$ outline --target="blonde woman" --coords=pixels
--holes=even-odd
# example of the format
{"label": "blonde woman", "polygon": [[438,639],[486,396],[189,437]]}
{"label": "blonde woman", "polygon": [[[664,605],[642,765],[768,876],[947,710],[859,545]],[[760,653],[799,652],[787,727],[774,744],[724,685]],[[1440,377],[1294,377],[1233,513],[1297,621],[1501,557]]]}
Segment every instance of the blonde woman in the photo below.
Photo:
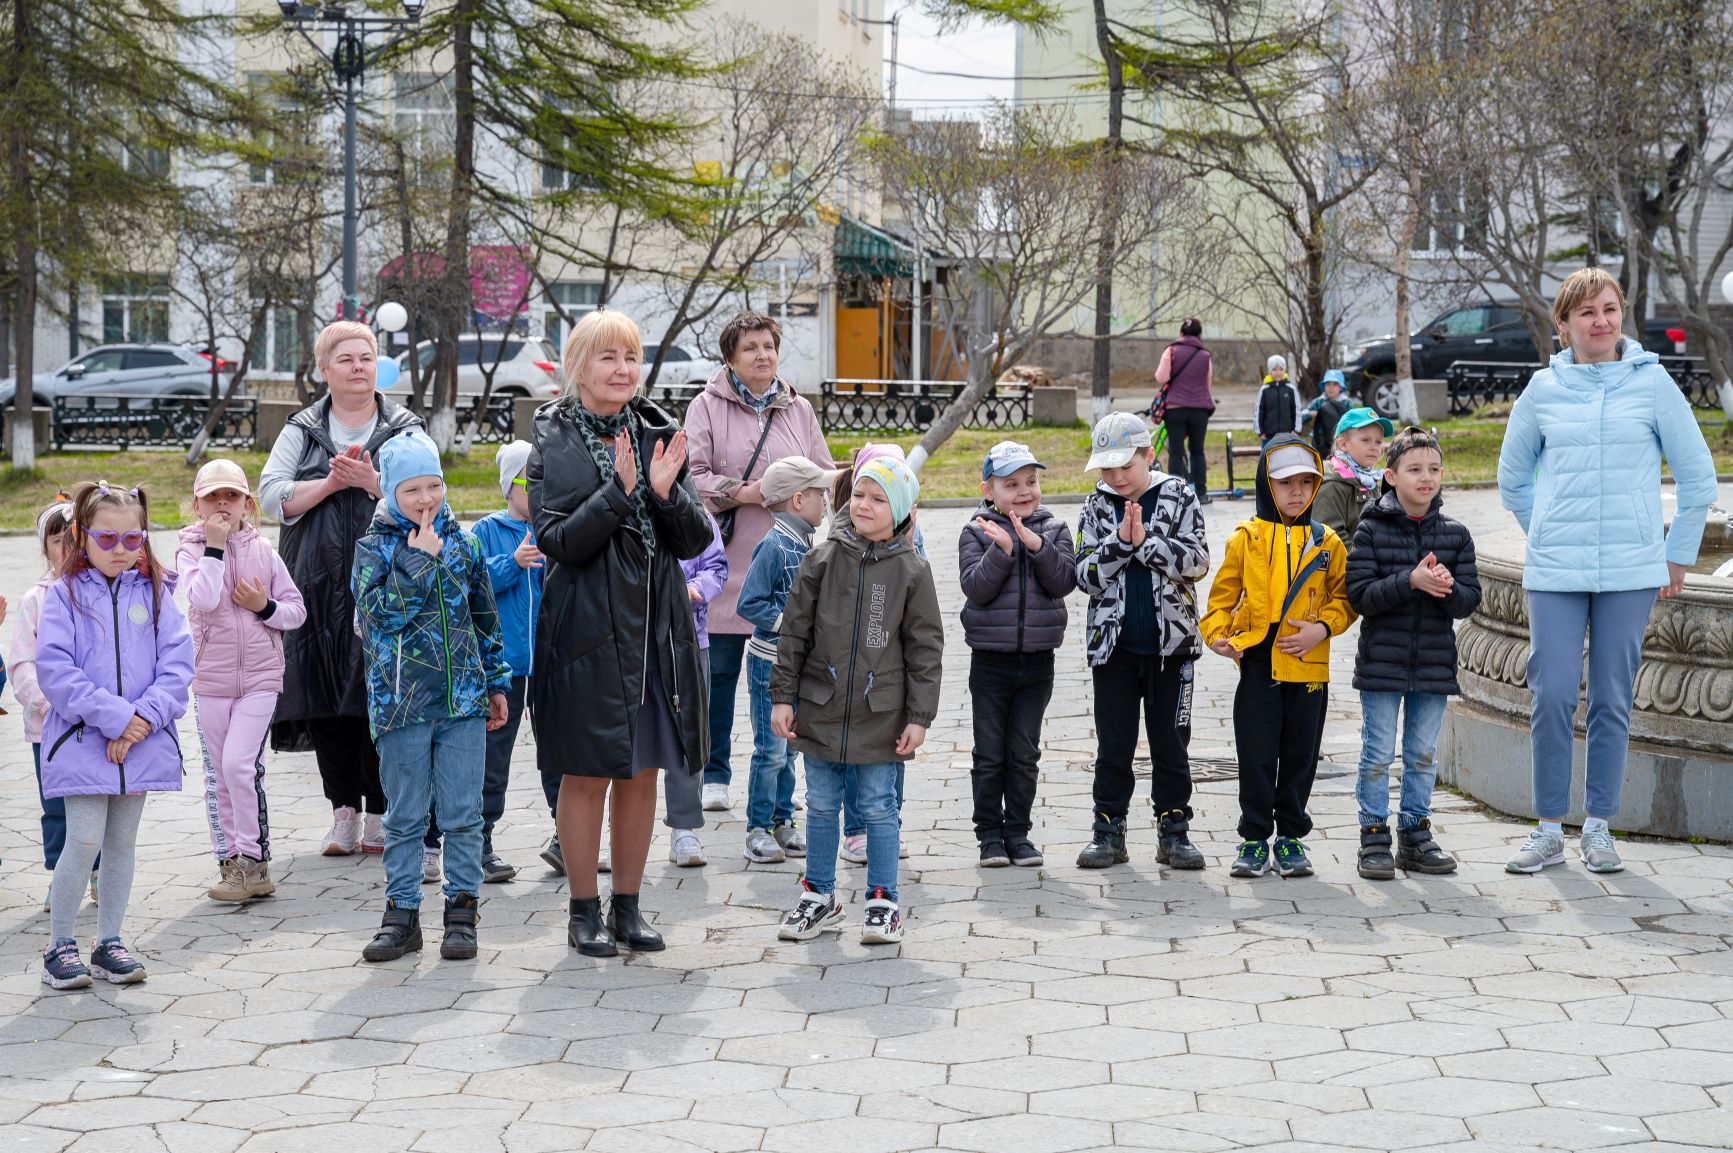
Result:
{"label": "blonde woman", "polygon": [[369,326],[349,320],[326,325],[315,341],[315,362],[327,386],[327,394],[290,418],[276,440],[260,478],[259,505],[281,523],[279,553],[306,602],[307,622],[284,636],[285,678],[272,723],[272,744],[277,751],[315,751],[325,794],[333,809],[333,823],[321,847],[326,855],[383,852],[383,815],[387,807],[369,727],[361,642],[356,634],[350,578],[356,541],[368,529],[381,495],[376,457],[385,440],[422,424],[422,419],[376,390],[377,341]]}
{"label": "blonde woman", "polygon": [[[561,778],[556,811],[558,838],[570,886],[568,942],[587,956],[616,956],[616,940],[637,951],[659,951],[665,943],[640,912],[639,895],[656,812],[659,770],[694,773],[705,762],[708,707],[692,610],[680,561],[697,557],[712,543],[712,527],[688,474],[685,434],[672,416],[638,393],[643,344],[636,323],[620,313],[604,309],[587,315],[571,330],[562,353],[568,395],[537,412],[527,478],[536,541],[547,563],[531,690],[539,768]],[[604,804],[611,808],[611,896],[605,924],[596,880]]]}
{"label": "blonde woman", "polygon": [[[1656,598],[1676,595],[1697,555],[1709,505],[1717,494],[1714,462],[1689,403],[1655,356],[1624,335],[1625,301],[1617,282],[1602,269],[1589,267],[1565,279],[1552,308],[1562,348],[1530,382],[1512,410],[1497,473],[1502,504],[1515,514],[1527,535],[1524,576],[1532,638],[1527,680],[1533,697],[1531,740],[1534,804],[1539,823],[1506,869],[1529,874],[1564,861],[1563,819],[1571,809],[1573,718],[1579,703],[1585,633],[1589,636],[1585,803],[1579,855],[1590,872],[1615,872],[1623,868],[1608,823],[1619,814],[1634,686],[1646,624]],[[1663,457],[1675,477],[1675,513],[1670,531],[1662,533],[1660,473]]]}

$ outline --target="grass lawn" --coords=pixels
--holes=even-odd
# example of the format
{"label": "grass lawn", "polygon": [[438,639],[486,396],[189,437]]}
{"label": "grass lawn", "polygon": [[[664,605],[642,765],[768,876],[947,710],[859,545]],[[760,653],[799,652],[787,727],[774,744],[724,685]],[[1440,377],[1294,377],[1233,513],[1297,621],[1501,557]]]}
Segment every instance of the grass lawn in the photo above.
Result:
{"label": "grass lawn", "polygon": [[[62,486],[68,491],[80,481],[98,479],[144,485],[153,498],[153,521],[166,528],[188,520],[192,475],[181,452],[134,450],[123,452],[68,452],[43,454],[34,473],[22,474],[0,468],[0,532],[33,530],[36,515]],[[1080,424],[1070,428],[1028,428],[1013,432],[961,430],[922,469],[923,499],[972,498],[979,496],[979,468],[986,449],[1003,438],[1022,440],[1047,467],[1041,481],[1048,494],[1088,492],[1094,485],[1094,475],[1081,469],[1088,456],[1088,430]],[[1447,482],[1493,481],[1505,423],[1499,418],[1467,417],[1441,422],[1436,426],[1445,447]],[[502,508],[493,458],[495,446],[478,446],[465,458],[446,463],[452,507],[469,516]],[[1699,414],[1720,473],[1733,473],[1733,433],[1715,412]],[[1225,431],[1212,429],[1207,438],[1212,489],[1226,486]],[[833,455],[840,461],[869,439],[894,440],[908,449],[918,439],[910,433],[897,436],[850,436],[829,438]],[[256,482],[267,455],[255,452],[225,452],[245,469]],[[1254,461],[1236,461],[1236,483],[1249,487]],[[1255,443],[1248,429],[1233,432],[1236,445]]]}

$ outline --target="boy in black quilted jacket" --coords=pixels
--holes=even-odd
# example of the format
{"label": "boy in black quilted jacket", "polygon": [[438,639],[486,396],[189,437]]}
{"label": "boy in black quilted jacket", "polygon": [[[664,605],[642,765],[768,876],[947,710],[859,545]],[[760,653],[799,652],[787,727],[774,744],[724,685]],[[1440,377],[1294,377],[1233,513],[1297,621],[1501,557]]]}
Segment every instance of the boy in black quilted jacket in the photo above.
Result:
{"label": "boy in black quilted jacket", "polygon": [[1005,440],[991,447],[982,463],[982,502],[973,519],[960,530],[959,574],[966,600],[960,616],[971,655],[969,683],[973,714],[973,817],[982,867],[1040,866],[1045,858],[1029,838],[1039,767],[1041,723],[1054,688],[1054,651],[1062,644],[1068,619],[1064,598],[1077,587],[1073,548],[1068,527],[1041,503],[1039,471],[1044,469],[1025,444]]}
{"label": "boy in black quilted jacket", "polygon": [[[1458,862],[1432,839],[1429,804],[1435,781],[1437,740],[1449,695],[1457,693],[1454,622],[1471,614],[1481,600],[1473,540],[1466,527],[1441,513],[1443,466],[1438,439],[1418,428],[1408,428],[1393,439],[1387,452],[1384,495],[1366,508],[1355,531],[1345,578],[1351,606],[1362,618],[1354,677],[1363,710],[1363,747],[1358,780],[1361,838],[1357,872],[1368,879],[1392,879],[1398,863],[1407,872],[1452,873]],[[1394,858],[1391,849],[1388,769],[1395,753],[1398,713],[1404,714],[1402,741],[1403,766]]]}

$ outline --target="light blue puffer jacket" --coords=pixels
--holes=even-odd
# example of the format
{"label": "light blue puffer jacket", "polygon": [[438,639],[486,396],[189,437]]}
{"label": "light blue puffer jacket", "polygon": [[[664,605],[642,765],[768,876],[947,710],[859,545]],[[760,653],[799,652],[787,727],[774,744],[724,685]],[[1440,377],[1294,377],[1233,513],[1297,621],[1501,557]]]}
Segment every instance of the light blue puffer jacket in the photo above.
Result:
{"label": "light blue puffer jacket", "polygon": [[[1523,587],[1533,591],[1604,592],[1664,587],[1669,581],[1666,563],[1695,564],[1708,510],[1718,494],[1714,462],[1689,403],[1654,354],[1626,338],[1621,359],[1603,364],[1577,365],[1569,350],[1553,355],[1549,366],[1536,373],[1513,408],[1500,454],[1498,477],[1502,505],[1514,513],[1528,536]],[[1675,514],[1663,540],[1660,475],[1663,456],[1675,477]]]}

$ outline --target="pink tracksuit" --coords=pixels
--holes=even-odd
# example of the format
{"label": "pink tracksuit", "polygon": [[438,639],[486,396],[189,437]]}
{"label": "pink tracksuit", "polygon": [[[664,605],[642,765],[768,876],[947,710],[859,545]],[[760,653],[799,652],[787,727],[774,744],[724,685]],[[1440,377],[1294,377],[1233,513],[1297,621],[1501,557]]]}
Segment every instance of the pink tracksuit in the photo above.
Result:
{"label": "pink tracksuit", "polygon": [[[284,659],[281,633],[300,626],[307,616],[303,598],[271,544],[250,525],[230,533],[223,550],[208,549],[204,525],[196,522],[182,530],[177,558],[178,588],[185,592],[189,608],[188,619],[196,649],[195,707],[202,748],[206,803],[213,848],[219,862],[238,855],[262,861],[270,857],[263,757],[269,726],[283,682]],[[265,611],[255,614],[232,600],[240,580],[263,582],[269,598]]]}

